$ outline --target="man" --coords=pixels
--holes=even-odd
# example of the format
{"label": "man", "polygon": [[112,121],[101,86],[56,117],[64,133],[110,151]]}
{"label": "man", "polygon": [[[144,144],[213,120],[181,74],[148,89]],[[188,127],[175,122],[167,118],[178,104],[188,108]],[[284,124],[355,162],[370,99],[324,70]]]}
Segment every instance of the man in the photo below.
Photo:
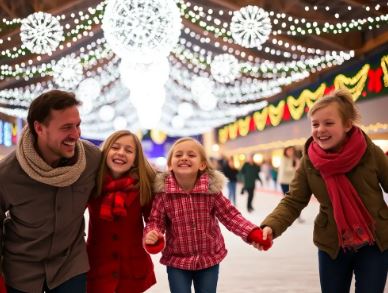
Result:
{"label": "man", "polygon": [[31,293],[52,292],[85,292],[86,284],[86,273],[89,267],[84,238],[84,210],[95,183],[95,178],[100,159],[100,151],[90,143],[80,140],[80,118],[77,106],[81,105],[72,93],[58,90],[51,90],[41,95],[31,103],[27,117],[28,127],[24,128],[21,138],[15,150],[0,162],[0,223],[4,227],[0,234],[0,241],[3,248],[1,254],[3,261],[2,267],[8,292],[27,292]]}

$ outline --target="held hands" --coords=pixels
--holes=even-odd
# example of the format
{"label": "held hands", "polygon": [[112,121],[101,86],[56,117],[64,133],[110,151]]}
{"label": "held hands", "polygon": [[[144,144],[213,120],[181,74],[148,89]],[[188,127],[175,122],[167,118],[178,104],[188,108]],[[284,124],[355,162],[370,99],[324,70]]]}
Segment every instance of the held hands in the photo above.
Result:
{"label": "held hands", "polygon": [[144,238],[144,247],[147,252],[151,254],[156,254],[163,250],[165,244],[164,237],[160,232],[153,230],[147,233]]}
{"label": "held hands", "polygon": [[260,250],[264,250],[265,251],[269,249],[272,245],[272,240],[273,236],[272,229],[268,226],[263,228],[263,230],[259,229],[254,229],[248,236],[248,241],[251,242],[254,247]]}

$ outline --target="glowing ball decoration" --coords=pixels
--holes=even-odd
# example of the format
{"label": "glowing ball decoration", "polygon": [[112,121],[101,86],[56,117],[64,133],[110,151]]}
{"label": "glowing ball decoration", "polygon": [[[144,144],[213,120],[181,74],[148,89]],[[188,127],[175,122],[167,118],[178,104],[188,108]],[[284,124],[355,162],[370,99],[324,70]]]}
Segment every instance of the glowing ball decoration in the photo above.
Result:
{"label": "glowing ball decoration", "polygon": [[103,17],[102,26],[107,43],[118,56],[125,59],[131,58],[139,62],[149,63],[155,58],[162,56],[167,56],[177,43],[182,25],[180,12],[174,0],[109,0]]}
{"label": "glowing ball decoration", "polygon": [[40,12],[36,12],[31,14],[26,18],[22,20],[20,30],[20,35],[23,45],[33,53],[40,54],[49,54],[57,48],[59,44],[63,39],[63,29],[59,22],[55,17],[48,13]]}
{"label": "glowing ball decoration", "polygon": [[177,110],[178,115],[184,118],[189,118],[193,115],[194,111],[192,104],[187,102],[183,102],[178,105],[178,112]]}
{"label": "glowing ball decoration", "polygon": [[191,85],[191,91],[193,98],[193,100],[198,101],[202,96],[206,96],[212,93],[213,91],[214,86],[214,82],[209,79],[210,78],[200,76],[196,76],[198,77],[193,78]]}
{"label": "glowing ball decoration", "polygon": [[101,107],[98,112],[99,117],[102,121],[107,122],[111,121],[114,118],[115,114],[115,110],[112,106],[108,105],[105,105]]}
{"label": "glowing ball decoration", "polygon": [[53,74],[52,72],[54,82],[59,86],[66,89],[74,89],[81,81],[83,77],[83,68],[80,62],[79,58],[75,58],[71,56],[67,56],[60,59],[53,67]]}
{"label": "glowing ball decoration", "polygon": [[272,27],[268,12],[261,8],[256,6],[249,5],[249,6],[242,7],[239,11],[235,11],[231,20],[230,27],[232,37],[236,43],[242,46],[247,48],[251,48],[256,47],[264,43],[268,39],[270,32],[271,34]]}
{"label": "glowing ball decoration", "polygon": [[198,99],[198,105],[201,110],[206,111],[210,111],[214,110],[217,106],[218,100],[217,102],[217,98],[211,93],[207,93],[209,94],[203,95]]}
{"label": "glowing ball decoration", "polygon": [[77,98],[83,103],[79,109],[81,114],[88,114],[92,111],[93,107],[93,101],[97,100],[100,94],[101,90],[101,86],[99,82],[95,79],[93,78],[88,78],[81,81],[81,82],[78,86],[76,93]]}
{"label": "glowing ball decoration", "polygon": [[229,83],[235,80],[240,74],[240,67],[237,58],[236,59],[233,55],[227,54],[223,54],[219,55],[216,55],[211,64],[211,73],[214,79],[219,82],[224,83]]}

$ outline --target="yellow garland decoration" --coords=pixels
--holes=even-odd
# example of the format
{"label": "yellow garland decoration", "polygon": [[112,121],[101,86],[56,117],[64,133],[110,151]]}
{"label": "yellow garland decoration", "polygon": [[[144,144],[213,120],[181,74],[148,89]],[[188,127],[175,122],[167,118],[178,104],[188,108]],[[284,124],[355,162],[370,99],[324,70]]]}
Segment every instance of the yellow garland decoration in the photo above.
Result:
{"label": "yellow garland decoration", "polygon": [[283,100],[279,102],[280,103],[276,106],[272,105],[269,105],[269,113],[270,121],[273,126],[275,126],[279,125],[282,119],[284,111],[285,101]]}
{"label": "yellow garland decoration", "polygon": [[229,137],[232,141],[233,140],[237,137],[237,133],[238,127],[237,121],[232,123],[228,126]]}
{"label": "yellow garland decoration", "polygon": [[252,117],[248,116],[244,118],[240,118],[238,121],[238,125],[239,131],[240,136],[246,136],[248,134],[249,130],[249,126],[251,118]]}
{"label": "yellow garland decoration", "polygon": [[[265,128],[268,114],[273,127],[279,125],[282,119],[284,112],[284,108],[286,101],[291,115],[294,120],[299,120],[303,114],[305,106],[309,108],[313,105],[316,100],[322,97],[326,88],[326,84],[322,83],[315,92],[305,89],[297,99],[292,96],[290,96],[283,100],[276,106],[270,105],[259,111],[254,112],[253,115],[254,122],[257,130],[261,131]],[[333,82],[335,89],[346,88],[351,92],[354,102],[358,99],[364,89],[370,67],[370,64],[365,64],[355,76],[349,78],[342,74],[338,75]],[[224,127],[218,131],[220,143],[225,143],[228,139],[228,135],[231,141],[237,137],[237,130],[239,130],[241,136],[245,136],[249,131],[249,123],[250,115],[245,118],[242,118]],[[383,77],[385,87],[388,87],[388,55],[381,57],[381,66],[384,74]]]}
{"label": "yellow garland decoration", "polygon": [[228,139],[228,127],[226,126],[218,130],[218,140],[221,144],[225,143]]}
{"label": "yellow garland decoration", "polygon": [[385,88],[386,87],[388,87],[388,71],[387,67],[388,61],[388,55],[384,56],[383,56],[381,60],[381,66],[384,74],[383,79]]}
{"label": "yellow garland decoration", "polygon": [[150,132],[150,136],[153,141],[157,144],[163,144],[165,141],[167,137],[166,133],[163,132],[159,130],[153,129]]}
{"label": "yellow garland decoration", "polygon": [[266,124],[266,122],[268,114],[268,107],[266,107],[260,112],[261,111],[257,111],[253,114],[253,118],[255,123],[256,128],[260,131],[261,131],[265,128]]}
{"label": "yellow garland decoration", "polygon": [[323,96],[326,87],[326,83],[322,83],[316,90],[317,91],[313,92],[308,89],[303,90],[298,99],[297,99],[292,96],[287,97],[287,105],[289,109],[291,116],[294,120],[299,120],[302,116],[304,114],[305,106],[307,105],[309,109],[312,106],[316,100]]}
{"label": "yellow garland decoration", "polygon": [[370,66],[369,64],[365,64],[361,69],[354,77],[350,78],[346,77],[345,75],[341,74],[336,77],[334,81],[334,85],[336,89],[345,88],[347,88],[351,93],[354,101],[356,101],[359,97],[362,91],[365,86],[365,84]]}
{"label": "yellow garland decoration", "polygon": [[309,109],[310,109],[315,102],[324,95],[324,93],[326,88],[326,84],[324,83],[322,83],[317,89],[315,92],[312,92],[308,90],[307,89],[303,91],[301,95],[305,94],[306,96],[306,104]]}

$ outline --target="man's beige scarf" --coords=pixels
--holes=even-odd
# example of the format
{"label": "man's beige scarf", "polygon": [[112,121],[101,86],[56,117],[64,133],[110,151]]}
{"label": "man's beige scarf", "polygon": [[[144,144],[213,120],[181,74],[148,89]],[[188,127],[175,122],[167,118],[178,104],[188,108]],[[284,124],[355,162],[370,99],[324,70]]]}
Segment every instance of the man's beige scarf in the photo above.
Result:
{"label": "man's beige scarf", "polygon": [[74,165],[54,168],[47,164],[40,156],[35,149],[33,141],[35,141],[28,127],[25,127],[16,149],[16,156],[19,163],[23,170],[33,179],[39,182],[58,187],[64,187],[72,184],[79,179],[86,166],[85,151],[82,142],[78,141],[76,145],[76,154],[77,160]]}

